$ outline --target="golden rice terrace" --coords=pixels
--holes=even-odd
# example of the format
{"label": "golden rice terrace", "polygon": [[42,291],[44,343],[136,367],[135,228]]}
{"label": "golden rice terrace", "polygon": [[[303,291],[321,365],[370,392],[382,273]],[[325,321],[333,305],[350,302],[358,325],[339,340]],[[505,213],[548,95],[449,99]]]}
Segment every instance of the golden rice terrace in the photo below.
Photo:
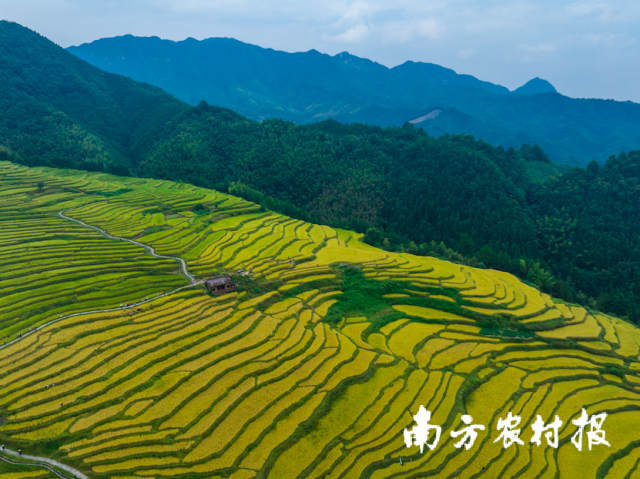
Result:
{"label": "golden rice terrace", "polygon": [[[640,333],[624,321],[555,300],[505,273],[462,266],[433,258],[389,253],[364,245],[357,234],[291,219],[230,196],[184,184],[42,168],[26,168],[0,162],[0,343],[8,342],[0,351],[0,440],[10,448],[65,463],[92,477],[365,478],[514,478],[640,478]],[[404,429],[413,429],[420,405],[431,413],[431,424],[442,427],[442,436],[434,449],[405,446]],[[602,428],[610,445],[596,444],[589,451],[586,426],[581,451],[572,442],[583,407],[590,417],[607,412]],[[537,415],[547,425],[559,416],[558,448],[551,447],[544,435],[539,446],[531,441]],[[509,413],[521,417],[519,442],[505,448],[498,428]],[[459,441],[449,433],[465,428],[464,414],[483,427],[471,447],[453,447]],[[212,297],[200,281],[229,274],[239,291]],[[16,477],[34,477],[46,471],[10,469]],[[195,285],[175,258],[184,260]]]}

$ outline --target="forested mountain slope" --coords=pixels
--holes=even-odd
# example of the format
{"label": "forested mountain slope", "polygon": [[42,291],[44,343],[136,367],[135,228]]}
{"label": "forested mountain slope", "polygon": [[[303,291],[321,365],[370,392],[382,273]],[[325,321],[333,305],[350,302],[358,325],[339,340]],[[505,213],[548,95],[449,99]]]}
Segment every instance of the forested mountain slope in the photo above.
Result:
{"label": "forested mountain slope", "polygon": [[603,167],[593,161],[586,170],[575,169],[530,190],[528,202],[536,218],[539,244],[545,259],[561,277],[568,278],[583,291],[597,299],[596,307],[639,318],[640,303],[640,150],[629,154],[621,153],[618,157],[612,156]]}
{"label": "forested mountain slope", "polygon": [[153,86],[136,82],[124,77],[107,73],[86,63],[38,34],[15,23],[1,21],[0,26],[0,148],[8,156],[13,152],[28,163],[101,170],[107,165],[126,164],[149,144],[158,130],[168,119],[185,110],[188,106]]}
{"label": "forested mountain slope", "polygon": [[557,162],[585,166],[592,160],[603,163],[609,155],[640,148],[640,105],[629,102],[574,99],[561,95],[547,81],[535,79],[510,94],[507,89],[433,64],[408,62],[390,69],[382,65],[344,52],[333,57],[314,50],[292,54],[251,45],[230,38],[188,39],[180,42],[128,36],[108,38],[69,48],[72,53],[102,69],[156,85],[193,106],[202,101],[232,109],[252,119],[281,118],[301,124],[331,118],[347,123],[354,122],[390,126],[418,119],[436,110],[447,110],[450,115],[435,115],[418,123],[433,135],[448,133],[468,133],[495,145],[519,147],[523,143],[539,144]]}

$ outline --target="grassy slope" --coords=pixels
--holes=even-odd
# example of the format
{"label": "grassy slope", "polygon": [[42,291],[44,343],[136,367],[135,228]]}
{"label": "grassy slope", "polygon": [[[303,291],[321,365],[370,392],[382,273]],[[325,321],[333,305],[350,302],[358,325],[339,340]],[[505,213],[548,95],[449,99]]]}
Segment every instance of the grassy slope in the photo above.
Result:
{"label": "grassy slope", "polygon": [[[199,286],[159,301],[133,316],[113,312],[63,319],[0,350],[0,414],[5,420],[0,429],[2,442],[35,454],[53,456],[98,477],[133,475],[190,477],[199,474],[235,477],[320,477],[328,471],[335,477],[414,477],[420,473],[471,477],[486,468],[496,477],[536,477],[540,471],[570,475],[623,477],[635,466],[640,379],[639,332],[620,320],[556,302],[508,274],[466,267],[430,258],[384,252],[360,243],[357,234],[293,220],[232,197],[183,184],[0,164],[0,176],[6,185],[0,206],[54,220],[53,200],[75,207],[66,214],[113,232],[152,245],[159,253],[183,256],[198,276],[251,268],[251,275],[233,275],[241,292],[211,299]],[[592,413],[609,412],[604,425],[611,448],[600,446],[580,454],[568,440],[582,406]],[[402,434],[421,404],[434,413],[432,423],[442,425],[445,433],[435,451],[404,447]],[[564,420],[559,451],[530,445],[531,423],[539,413],[547,423],[557,414]],[[461,428],[460,415],[466,411],[487,428],[469,451],[453,449],[449,431]],[[525,445],[503,449],[498,442],[497,421],[509,411],[521,415]],[[66,241],[89,241],[73,228],[62,241],[49,247],[66,251]],[[33,205],[35,180],[57,187],[39,193]],[[32,231],[16,232],[17,236],[41,232],[37,223]],[[133,281],[141,288],[148,282],[142,275]],[[24,294],[39,295],[35,285]]]}

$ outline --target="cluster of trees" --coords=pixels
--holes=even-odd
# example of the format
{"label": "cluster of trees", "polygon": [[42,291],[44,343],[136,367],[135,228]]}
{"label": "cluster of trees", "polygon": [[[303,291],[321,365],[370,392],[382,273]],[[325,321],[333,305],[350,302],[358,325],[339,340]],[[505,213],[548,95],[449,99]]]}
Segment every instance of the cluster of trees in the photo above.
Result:
{"label": "cluster of trees", "polygon": [[532,188],[529,194],[529,202],[537,224],[538,241],[542,256],[558,277],[565,278],[574,287],[596,301],[594,305],[597,309],[632,318],[637,322],[640,317],[640,150],[613,156],[602,166],[595,162],[590,163],[586,169],[573,169],[563,175],[548,180],[537,188]]}
{"label": "cluster of trees", "polygon": [[528,208],[536,222],[537,252],[533,255],[512,258],[506,251],[494,250],[490,244],[478,245],[471,235],[462,233],[455,249],[434,241],[417,245],[413,241],[392,243],[383,233],[375,228],[370,228],[363,239],[368,243],[392,251],[403,251],[421,255],[435,255],[453,261],[478,267],[487,267],[509,272],[559,298],[640,322],[640,150],[609,157],[604,167],[593,161],[586,169],[575,168],[562,175],[555,176],[540,184],[532,184],[527,190]]}

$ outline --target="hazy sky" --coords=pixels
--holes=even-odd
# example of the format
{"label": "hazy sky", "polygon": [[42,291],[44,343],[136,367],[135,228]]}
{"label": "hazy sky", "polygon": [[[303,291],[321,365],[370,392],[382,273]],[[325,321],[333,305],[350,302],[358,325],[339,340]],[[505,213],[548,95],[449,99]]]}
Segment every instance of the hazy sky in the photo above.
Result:
{"label": "hazy sky", "polygon": [[36,31],[64,47],[75,45],[101,38],[129,34],[179,40],[187,38],[232,37],[248,43],[290,52],[315,49],[332,55],[344,51],[376,61],[390,67],[410,60],[436,63],[513,89],[537,76],[550,81],[561,93],[573,97],[640,101],[640,2],[636,0],[584,1],[540,0],[373,0],[355,1],[311,0],[0,0],[0,18],[15,21]]}

